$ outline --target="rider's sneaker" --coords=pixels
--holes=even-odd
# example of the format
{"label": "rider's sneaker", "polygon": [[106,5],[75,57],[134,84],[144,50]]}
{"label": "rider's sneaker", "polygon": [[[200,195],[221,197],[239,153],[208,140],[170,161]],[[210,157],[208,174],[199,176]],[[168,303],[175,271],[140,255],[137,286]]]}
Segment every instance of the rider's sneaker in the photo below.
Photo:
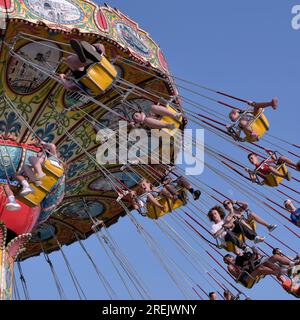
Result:
{"label": "rider's sneaker", "polygon": [[42,183],[41,181],[37,179],[37,180],[34,181],[35,186],[39,187],[43,184]]}
{"label": "rider's sneaker", "polygon": [[21,205],[16,202],[10,201],[12,202],[8,202],[5,206],[8,211],[17,211],[21,209]]}
{"label": "rider's sneaker", "polygon": [[198,200],[199,199],[201,195],[201,191],[199,190],[195,190],[193,194],[193,196],[194,200]]}
{"label": "rider's sneaker", "polygon": [[270,232],[274,231],[277,227],[277,225],[269,225],[268,228],[269,232]]}
{"label": "rider's sneaker", "polygon": [[254,244],[255,242],[256,244],[262,242],[266,241],[265,240],[265,237],[257,236],[256,236],[254,240]]}
{"label": "rider's sneaker", "polygon": [[253,251],[253,249],[246,245],[244,249],[243,249],[245,253],[252,253]]}
{"label": "rider's sneaker", "polygon": [[34,190],[29,186],[27,187],[22,187],[24,188],[20,191],[20,195],[23,196],[27,196],[29,194],[34,193]]}
{"label": "rider's sneaker", "polygon": [[47,174],[43,173],[42,174],[37,176],[38,179],[41,179],[45,177],[46,175]]}

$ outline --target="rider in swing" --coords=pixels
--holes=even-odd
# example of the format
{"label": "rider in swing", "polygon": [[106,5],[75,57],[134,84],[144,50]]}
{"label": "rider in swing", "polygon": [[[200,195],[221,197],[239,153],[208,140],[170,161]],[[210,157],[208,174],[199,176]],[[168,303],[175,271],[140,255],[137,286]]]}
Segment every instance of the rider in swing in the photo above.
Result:
{"label": "rider in swing", "polygon": [[284,156],[280,156],[277,160],[277,158],[274,152],[270,151],[268,151],[268,152],[270,156],[267,160],[260,161],[258,155],[254,154],[253,152],[248,155],[248,159],[251,164],[255,166],[256,173],[252,173],[254,172],[248,168],[244,168],[250,175],[251,180],[254,181],[256,180],[256,174],[262,178],[264,179],[267,175],[272,174],[277,177],[284,178],[290,181],[292,178],[291,174],[288,172],[284,174],[279,172],[276,168],[276,166],[284,163],[289,165],[293,168],[298,171],[300,171],[300,160],[296,163]]}
{"label": "rider in swing", "polygon": [[[102,55],[105,55],[105,48],[103,44],[97,43],[92,45],[85,41],[80,41],[73,39],[69,41],[72,48],[76,54],[72,54],[68,56],[65,60],[66,63],[71,70],[72,76],[75,80],[79,79],[85,75],[88,67],[93,64],[101,61]],[[62,83],[67,90],[79,90],[80,88],[86,91],[87,89],[83,85],[76,82],[70,79],[64,74],[59,74]]]}
{"label": "rider in swing", "polygon": [[46,175],[43,171],[42,166],[45,162],[47,159],[57,167],[61,167],[61,163],[56,146],[52,143],[48,143],[38,139],[40,144],[41,144],[41,150],[38,154],[34,156],[30,156],[28,159],[29,163],[29,165],[24,165],[24,172],[31,182],[33,182],[36,186],[40,186],[42,184],[41,179],[45,177]]}
{"label": "rider in swing", "polygon": [[[250,126],[250,122],[267,107],[272,107],[275,111],[278,107],[278,98],[274,97],[270,102],[258,102],[248,101],[248,105],[252,107],[254,109],[247,112],[241,110],[235,109],[233,109],[229,114],[229,118],[232,122],[236,123],[238,120],[238,125],[244,132],[249,134],[251,138],[259,139],[259,134],[253,130]],[[228,131],[231,127],[232,126],[227,126]]]}
{"label": "rider in swing", "polygon": [[[234,217],[233,218],[241,221],[244,220],[248,225],[253,221],[266,227],[270,233],[276,229],[277,225],[270,224],[264,220],[259,216],[253,212],[249,210],[249,206],[247,202],[228,199],[223,202],[224,209],[228,212],[228,216]],[[246,218],[245,214],[247,214]]]}

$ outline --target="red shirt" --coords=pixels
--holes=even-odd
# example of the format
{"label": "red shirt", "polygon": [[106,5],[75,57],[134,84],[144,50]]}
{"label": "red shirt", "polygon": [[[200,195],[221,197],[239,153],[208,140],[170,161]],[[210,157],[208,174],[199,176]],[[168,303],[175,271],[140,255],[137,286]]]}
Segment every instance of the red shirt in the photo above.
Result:
{"label": "red shirt", "polygon": [[300,293],[300,291],[298,285],[295,289],[293,286],[292,280],[290,279],[286,279],[282,284],[283,289],[284,289],[289,293],[293,294],[294,296],[299,297]]}
{"label": "red shirt", "polygon": [[282,286],[286,291],[291,292],[292,282],[290,279],[286,279],[282,284]]}
{"label": "red shirt", "polygon": [[257,171],[263,174],[264,175],[268,175],[270,172],[270,166],[266,163],[263,162],[265,161],[263,161],[259,162],[259,163],[255,165],[257,169]]}

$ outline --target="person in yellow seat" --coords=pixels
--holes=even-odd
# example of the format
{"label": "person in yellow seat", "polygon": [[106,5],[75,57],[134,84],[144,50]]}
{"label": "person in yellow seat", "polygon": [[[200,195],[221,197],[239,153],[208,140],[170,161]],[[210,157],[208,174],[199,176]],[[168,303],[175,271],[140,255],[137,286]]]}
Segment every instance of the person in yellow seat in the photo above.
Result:
{"label": "person in yellow seat", "polygon": [[296,163],[284,156],[280,156],[277,160],[277,158],[274,152],[270,151],[267,152],[270,154],[270,157],[261,161],[258,156],[254,153],[253,152],[248,155],[248,159],[251,164],[255,166],[255,173],[249,169],[248,168],[244,169],[250,174],[250,178],[255,181],[257,175],[264,179],[267,175],[272,174],[277,177],[285,178],[289,181],[290,181],[292,177],[290,171],[285,174],[280,173],[280,172],[274,167],[284,163],[289,165],[295,169],[295,170],[300,171],[300,160]]}
{"label": "person in yellow seat", "polygon": [[139,207],[145,207],[143,206],[147,203],[151,203],[152,204],[159,209],[163,210],[164,206],[160,204],[158,200],[156,198],[159,194],[161,190],[157,188],[154,187],[147,179],[143,179],[139,184],[139,190],[138,194],[140,195],[138,198]]}
{"label": "person in yellow seat", "polygon": [[36,186],[40,186],[41,184],[41,179],[47,175],[42,171],[42,166],[46,160],[47,159],[51,161],[55,166],[61,167],[61,162],[60,162],[58,153],[55,144],[51,143],[47,143],[43,141],[39,141],[42,147],[40,152],[35,156],[30,156],[28,159],[30,165],[24,165],[24,172],[31,182],[33,182]]}
{"label": "person in yellow seat", "polygon": [[[125,193],[127,194],[122,195],[122,201],[125,201],[130,203],[131,206],[132,204],[133,209],[138,211],[139,213],[140,214],[144,216],[143,212],[142,211],[142,207],[144,206],[141,206],[138,198],[137,192],[135,190],[131,190],[128,192]],[[119,198],[115,201],[119,202],[120,201]]]}
{"label": "person in yellow seat", "polygon": [[177,187],[183,188],[188,190],[193,197],[194,201],[199,199],[201,195],[201,191],[199,190],[195,190],[191,184],[185,177],[181,176],[176,178],[177,179],[173,179],[169,176],[165,176],[162,181],[162,185],[164,186],[164,191],[172,196],[174,196],[173,197],[175,201],[177,197],[181,200],[183,200],[184,199],[180,199],[180,195]]}
{"label": "person in yellow seat", "polygon": [[[70,69],[71,71],[71,78],[79,79],[85,75],[88,67],[94,63],[101,61],[102,55],[105,55],[105,48],[103,44],[97,43],[92,45],[85,41],[80,41],[73,39],[69,41],[72,48],[76,54],[71,54],[64,60]],[[65,74],[58,74],[66,90],[77,90],[81,88],[84,92],[88,90],[84,85],[73,80],[68,78]]]}
{"label": "person in yellow seat", "polygon": [[274,254],[269,257],[264,257],[254,248],[252,248],[252,252],[250,251],[246,251],[234,258],[231,254],[228,254],[223,257],[223,261],[227,264],[227,269],[230,274],[237,279],[242,283],[247,286],[246,282],[249,275],[254,278],[264,276],[270,275],[274,275],[278,277],[289,272],[294,266],[299,264],[299,260],[292,261],[286,257],[282,255]]}
{"label": "person in yellow seat", "polygon": [[[223,201],[223,205],[228,214],[233,216],[240,220],[244,220],[247,224],[251,223],[251,221],[253,221],[266,227],[270,233],[276,229],[277,225],[270,224],[264,220],[259,216],[253,212],[249,210],[249,206],[247,202],[228,199],[228,200]],[[246,212],[247,213],[247,217],[245,217]]]}
{"label": "person in yellow seat", "polygon": [[[229,118],[232,122],[236,123],[238,120],[238,126],[245,132],[249,133],[250,137],[253,138],[259,139],[259,137],[258,133],[253,131],[253,130],[249,125],[250,123],[264,108],[271,107],[275,110],[278,108],[278,98],[274,97],[270,102],[258,102],[248,101],[248,105],[254,108],[248,112],[246,112],[243,110],[233,109],[229,114]],[[227,126],[227,130],[231,128],[231,126]]]}
{"label": "person in yellow seat", "polygon": [[167,116],[173,119],[178,122],[179,122],[181,117],[182,117],[182,113],[175,113],[171,111],[166,107],[158,105],[152,105],[150,111],[150,115],[148,116],[143,112],[142,111],[136,112],[134,112],[132,116],[132,120],[130,123],[133,128],[137,128],[160,129],[164,129],[164,128],[172,130],[176,127],[174,123],[168,123],[161,120],[160,120],[162,116]]}
{"label": "person in yellow seat", "polygon": [[[240,251],[238,248],[246,250],[247,246],[244,241],[240,240],[239,235],[241,234],[240,230],[236,230],[238,229],[234,223],[234,221],[231,217],[227,218],[224,209],[220,206],[215,206],[210,209],[207,216],[209,220],[213,223],[211,227],[211,234],[226,248],[228,243],[234,244],[237,248],[235,248],[235,253],[239,255]],[[257,243],[262,242],[265,240],[263,237],[258,236],[254,230],[246,224],[243,224],[242,229],[243,227],[243,233],[245,237]]]}

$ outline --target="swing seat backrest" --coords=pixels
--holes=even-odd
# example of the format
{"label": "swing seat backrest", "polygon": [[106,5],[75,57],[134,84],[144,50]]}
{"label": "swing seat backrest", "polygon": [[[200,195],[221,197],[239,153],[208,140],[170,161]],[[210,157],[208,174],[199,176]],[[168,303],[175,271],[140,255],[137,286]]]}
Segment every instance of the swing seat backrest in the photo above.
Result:
{"label": "swing seat backrest", "polygon": [[238,284],[239,283],[245,287],[249,289],[250,289],[263,278],[265,277],[263,276],[252,277],[247,271],[242,271],[242,272],[237,280]]}
{"label": "swing seat backrest", "polygon": [[165,215],[166,214],[171,212],[179,208],[187,203],[187,193],[185,189],[180,189],[179,192],[183,201],[180,199],[176,199],[178,200],[174,201],[171,199],[161,196],[160,195],[157,199],[160,204],[164,206],[164,209],[160,209],[152,204],[148,203],[147,204],[147,216],[151,219],[157,219]]}
{"label": "swing seat backrest", "polygon": [[87,88],[88,88],[92,95],[95,96],[102,94],[110,87],[117,76],[117,71],[114,66],[110,63],[103,54],[101,61],[91,65],[87,70],[85,75],[76,81],[82,84]]}
{"label": "swing seat backrest", "polygon": [[[278,187],[283,180],[284,178],[273,175],[275,174],[269,173],[271,174],[266,175],[264,179],[263,184],[272,187]],[[285,163],[283,163],[281,164],[276,166],[276,170],[280,173],[286,175],[288,171],[287,167]]]}
{"label": "swing seat backrest", "polygon": [[[269,129],[270,125],[268,120],[264,114],[263,110],[259,112],[252,121],[250,121],[249,125],[253,132],[257,133],[259,137],[259,139],[262,138]],[[245,131],[244,132],[246,136],[246,141],[249,142],[253,142],[257,141],[257,138],[253,137],[251,137],[251,135],[249,132]]]}
{"label": "swing seat backrest", "polygon": [[[175,129],[171,130],[172,129],[161,129],[165,132],[172,136],[174,136],[177,130],[178,128],[179,130],[182,120],[183,122],[183,117],[180,117],[179,121],[177,121],[168,116],[163,116],[160,120],[169,124],[173,124],[175,125]],[[169,105],[167,105],[166,108],[170,111],[174,113],[174,114],[178,112],[175,109]]]}
{"label": "swing seat backrest", "polygon": [[34,193],[28,195],[23,197],[17,197],[20,201],[31,207],[34,207],[40,204],[45,198],[58,181],[64,174],[64,170],[62,166],[61,166],[55,161],[47,159],[43,165],[43,170],[46,176],[41,179],[41,185],[37,187],[34,183],[30,182],[30,186],[34,191]]}

